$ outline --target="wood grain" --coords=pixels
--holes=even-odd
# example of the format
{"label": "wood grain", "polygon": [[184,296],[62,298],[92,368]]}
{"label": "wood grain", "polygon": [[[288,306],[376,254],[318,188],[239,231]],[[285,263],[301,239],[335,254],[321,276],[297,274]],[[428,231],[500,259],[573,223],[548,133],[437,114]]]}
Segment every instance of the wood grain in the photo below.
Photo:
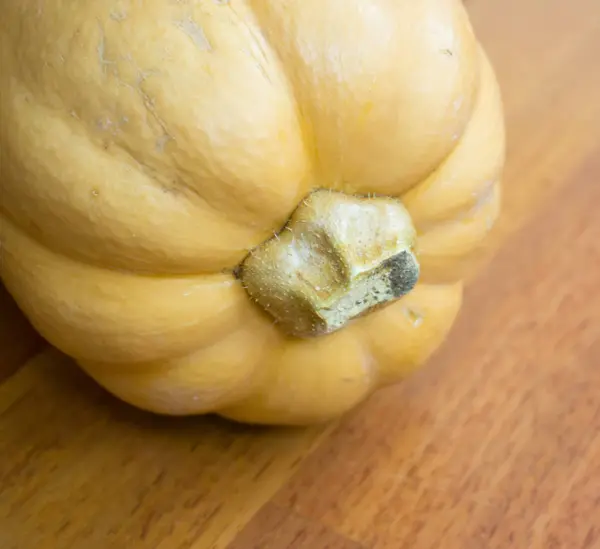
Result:
{"label": "wood grain", "polygon": [[497,69],[504,93],[509,143],[503,217],[493,238],[494,255],[467,291],[465,308],[448,342],[423,370],[401,385],[384,390],[335,425],[308,429],[252,429],[209,418],[171,420],[147,415],[113,400],[56,351],[46,349],[0,386],[0,548],[5,549],[549,549],[599,549],[600,539],[600,180],[600,9],[597,0],[472,0],[468,3],[475,26]]}

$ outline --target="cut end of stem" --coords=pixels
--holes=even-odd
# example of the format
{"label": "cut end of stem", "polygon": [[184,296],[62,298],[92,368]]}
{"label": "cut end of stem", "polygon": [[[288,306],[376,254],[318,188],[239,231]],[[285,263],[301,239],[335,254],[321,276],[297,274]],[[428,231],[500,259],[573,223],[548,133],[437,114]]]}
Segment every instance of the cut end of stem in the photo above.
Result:
{"label": "cut end of stem", "polygon": [[333,332],[343,327],[354,318],[362,316],[403,296],[413,289],[419,279],[419,265],[414,252],[416,233],[408,212],[399,200],[385,197],[365,198],[327,190],[320,190],[312,193],[300,204],[282,231],[252,251],[239,267],[238,274],[250,297],[274,318],[282,329],[290,335],[300,337],[313,337]]}

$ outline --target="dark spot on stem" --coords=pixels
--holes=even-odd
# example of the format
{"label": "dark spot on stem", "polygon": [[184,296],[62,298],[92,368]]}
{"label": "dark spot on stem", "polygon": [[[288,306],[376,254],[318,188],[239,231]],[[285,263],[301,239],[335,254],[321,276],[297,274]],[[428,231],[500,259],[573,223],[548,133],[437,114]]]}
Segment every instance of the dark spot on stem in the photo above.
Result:
{"label": "dark spot on stem", "polygon": [[413,255],[407,251],[402,252],[390,258],[384,263],[384,267],[389,269],[389,284],[394,296],[399,297],[406,294],[412,290],[418,281],[419,273],[419,268]]}

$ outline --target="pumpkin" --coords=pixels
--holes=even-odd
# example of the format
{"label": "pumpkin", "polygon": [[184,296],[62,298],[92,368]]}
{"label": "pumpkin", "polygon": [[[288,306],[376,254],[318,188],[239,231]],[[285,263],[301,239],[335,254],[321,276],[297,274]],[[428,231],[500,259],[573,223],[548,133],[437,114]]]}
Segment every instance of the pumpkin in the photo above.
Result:
{"label": "pumpkin", "polygon": [[380,387],[400,381],[420,366],[444,342],[460,309],[464,280],[498,215],[505,142],[501,96],[494,72],[460,0],[171,0],[80,2],[2,1],[1,280],[37,330],[112,394],[142,409],[166,415],[217,414],[243,423],[302,424],[331,420],[353,408]]}

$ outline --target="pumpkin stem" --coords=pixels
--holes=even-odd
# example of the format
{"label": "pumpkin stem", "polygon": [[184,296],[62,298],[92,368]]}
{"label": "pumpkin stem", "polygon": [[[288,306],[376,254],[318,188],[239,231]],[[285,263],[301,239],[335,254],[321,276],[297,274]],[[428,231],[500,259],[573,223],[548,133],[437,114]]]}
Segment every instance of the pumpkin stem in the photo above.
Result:
{"label": "pumpkin stem", "polygon": [[323,335],[340,329],[351,320],[397,299],[412,290],[419,278],[419,265],[413,250],[416,239],[416,232],[408,212],[399,200],[385,197],[360,197],[327,190],[319,190],[312,193],[299,205],[282,231],[253,250],[239,266],[238,275],[249,295],[266,311],[272,315],[283,330],[292,336],[305,337]]}

